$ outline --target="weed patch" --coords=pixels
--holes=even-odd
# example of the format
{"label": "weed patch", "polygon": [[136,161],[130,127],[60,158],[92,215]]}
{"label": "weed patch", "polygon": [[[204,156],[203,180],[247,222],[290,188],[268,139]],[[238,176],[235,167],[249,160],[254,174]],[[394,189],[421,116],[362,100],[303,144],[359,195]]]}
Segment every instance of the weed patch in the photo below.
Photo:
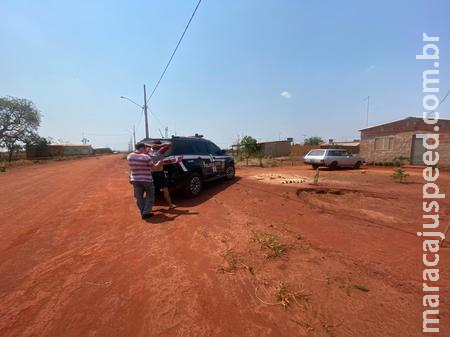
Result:
{"label": "weed patch", "polygon": [[224,273],[230,273],[234,272],[237,268],[238,262],[238,257],[236,253],[233,249],[226,249],[222,254],[223,259],[223,263],[217,268],[218,271]]}
{"label": "weed patch", "polygon": [[402,167],[399,167],[394,169],[393,177],[394,181],[401,183],[403,183],[409,175]]}
{"label": "weed patch", "polygon": [[287,253],[288,246],[280,242],[279,238],[277,236],[270,234],[265,234],[259,235],[255,234],[253,240],[261,245],[261,249],[265,250],[265,254],[266,258],[275,258],[280,257]]}
{"label": "weed patch", "polygon": [[280,281],[277,285],[275,295],[278,302],[283,306],[284,310],[287,310],[288,306],[293,302],[298,303],[305,305],[308,301],[308,297],[311,294],[305,294],[304,289],[297,291],[293,291],[288,288],[284,283]]}

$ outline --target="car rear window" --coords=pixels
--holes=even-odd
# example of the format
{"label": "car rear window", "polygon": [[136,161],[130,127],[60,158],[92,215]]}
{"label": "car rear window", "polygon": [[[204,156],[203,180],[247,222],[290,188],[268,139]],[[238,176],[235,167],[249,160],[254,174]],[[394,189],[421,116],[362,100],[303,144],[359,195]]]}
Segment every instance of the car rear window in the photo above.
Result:
{"label": "car rear window", "polygon": [[309,156],[320,156],[324,155],[325,151],[323,150],[313,150],[309,152],[308,155]]}
{"label": "car rear window", "polygon": [[173,142],[172,153],[174,155],[205,155],[209,154],[209,151],[206,142],[202,141],[190,140],[180,140],[182,141],[177,141]]}
{"label": "car rear window", "polygon": [[172,154],[175,155],[190,154],[194,154],[194,150],[191,143],[190,142],[186,142],[178,141],[172,143]]}

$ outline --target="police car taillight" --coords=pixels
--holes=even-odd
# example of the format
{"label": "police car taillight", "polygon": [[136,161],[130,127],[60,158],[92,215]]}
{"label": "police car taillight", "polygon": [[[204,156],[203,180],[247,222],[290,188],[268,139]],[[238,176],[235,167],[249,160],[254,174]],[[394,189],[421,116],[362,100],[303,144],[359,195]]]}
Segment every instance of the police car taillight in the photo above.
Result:
{"label": "police car taillight", "polygon": [[168,157],[163,160],[163,164],[172,164],[181,163],[183,160],[183,155],[179,155],[177,156],[172,156]]}

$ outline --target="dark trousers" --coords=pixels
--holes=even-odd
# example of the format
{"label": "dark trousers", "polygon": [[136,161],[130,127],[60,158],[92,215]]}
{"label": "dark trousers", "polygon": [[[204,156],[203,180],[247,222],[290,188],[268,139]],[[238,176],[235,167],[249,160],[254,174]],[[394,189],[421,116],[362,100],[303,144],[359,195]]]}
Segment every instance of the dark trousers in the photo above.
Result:
{"label": "dark trousers", "polygon": [[139,208],[141,215],[143,215],[151,213],[153,203],[154,199],[154,188],[153,183],[146,182],[132,181],[134,192],[134,196],[136,200],[138,209]]}

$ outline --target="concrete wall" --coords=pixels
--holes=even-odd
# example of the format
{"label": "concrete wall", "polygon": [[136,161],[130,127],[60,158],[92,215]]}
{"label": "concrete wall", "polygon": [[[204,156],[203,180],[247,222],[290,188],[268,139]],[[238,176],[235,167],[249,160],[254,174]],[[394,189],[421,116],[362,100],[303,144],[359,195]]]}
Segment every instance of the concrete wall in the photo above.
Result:
{"label": "concrete wall", "polygon": [[360,154],[360,144],[356,145],[349,145],[331,144],[323,144],[319,146],[322,149],[342,149],[347,151],[353,154],[358,155]]}
{"label": "concrete wall", "polygon": [[77,146],[55,145],[51,145],[43,149],[38,149],[34,146],[27,147],[26,153],[27,159],[43,159],[47,158],[67,156],[78,155],[88,155],[93,154],[93,148],[90,146]]}
{"label": "concrete wall", "polygon": [[438,166],[445,167],[450,167],[450,133],[446,134],[440,134],[440,144],[437,150],[439,154],[439,161]]}
{"label": "concrete wall", "polygon": [[[392,134],[383,133],[382,137],[393,137],[394,141],[393,148],[392,150],[375,150],[375,141],[377,137],[374,135],[362,137],[360,155],[365,158],[368,163],[379,162],[391,162],[395,157],[402,156],[411,159],[413,149],[412,148],[414,135],[426,133],[431,133],[426,131],[410,131]],[[439,158],[438,167],[450,167],[450,133],[440,134],[439,142],[440,142],[437,152],[439,153]]]}
{"label": "concrete wall", "polygon": [[361,140],[360,149],[360,156],[366,159],[366,162],[370,163],[377,162],[391,162],[395,157],[402,156],[407,158],[411,157],[412,144],[413,136],[417,132],[404,132],[396,134],[383,134],[382,138],[383,137],[393,137],[394,139],[393,150],[375,150],[375,144],[376,136],[366,137]]}
{"label": "concrete wall", "polygon": [[93,154],[93,148],[90,146],[64,146],[64,156],[81,155],[88,155]]}
{"label": "concrete wall", "polygon": [[302,157],[306,155],[311,150],[320,148],[320,145],[302,145],[298,144],[291,147],[291,155],[295,156],[299,156]]}
{"label": "concrete wall", "polygon": [[260,144],[261,148],[261,150],[264,156],[277,157],[289,156],[291,152],[291,146],[290,142],[286,141],[278,141],[276,142],[272,142],[262,143]]}

